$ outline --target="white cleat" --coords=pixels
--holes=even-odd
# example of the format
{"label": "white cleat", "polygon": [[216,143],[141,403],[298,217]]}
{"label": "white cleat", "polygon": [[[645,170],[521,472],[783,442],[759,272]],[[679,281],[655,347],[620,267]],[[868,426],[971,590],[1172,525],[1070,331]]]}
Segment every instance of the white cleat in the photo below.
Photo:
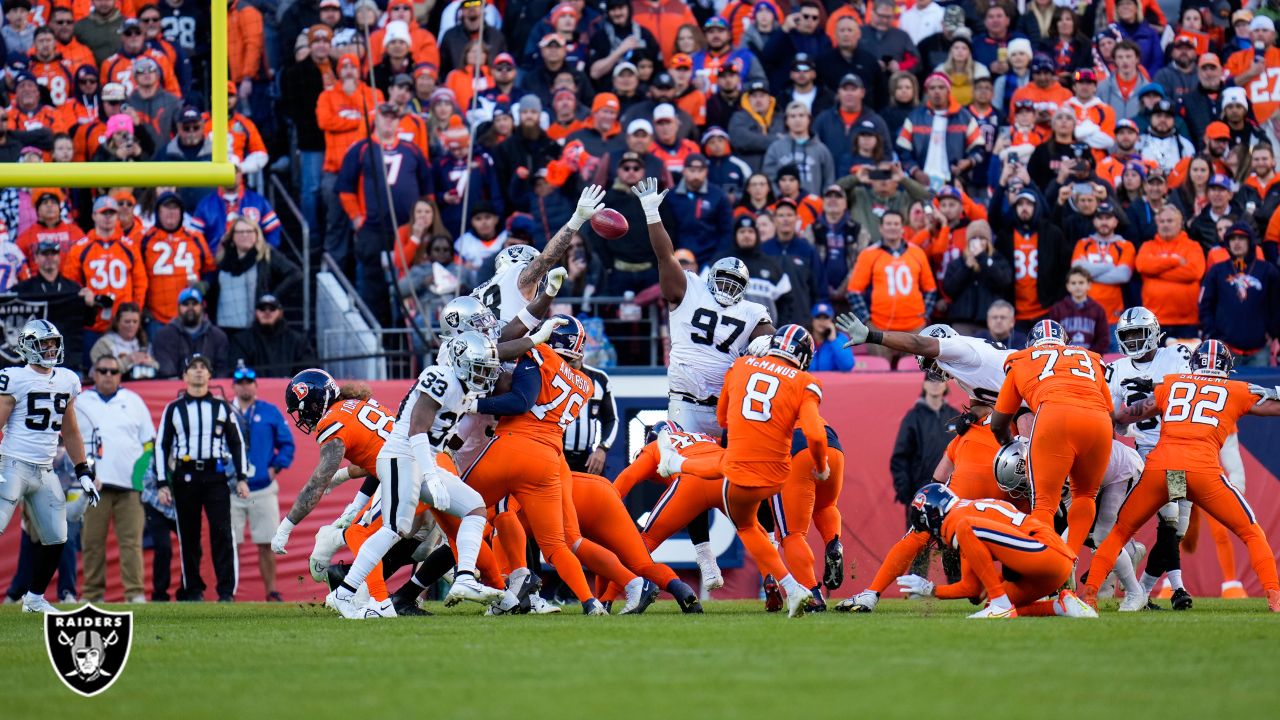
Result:
{"label": "white cleat", "polygon": [[657,471],[660,476],[666,478],[679,473],[680,456],[671,441],[669,432],[665,430],[658,433],[656,441],[660,457]]}
{"label": "white cleat", "polygon": [[981,610],[968,616],[969,619],[1004,619],[1017,617],[1016,611],[1013,607],[1007,606],[997,606],[990,603]]}
{"label": "white cleat", "polygon": [[55,606],[50,603],[43,595],[35,595],[31,593],[25,593],[22,599],[22,612],[27,613],[54,613],[58,612]]}
{"label": "white cleat", "polygon": [[502,598],[490,604],[484,615],[492,616],[513,614],[519,609],[520,601],[515,593],[509,589],[504,591]]}
{"label": "white cleat", "polygon": [[1127,592],[1124,598],[1119,605],[1119,612],[1137,612],[1145,609],[1148,601],[1147,594],[1140,589],[1136,592]]}
{"label": "white cleat", "polygon": [[344,618],[351,619],[359,619],[363,617],[362,612],[362,607],[356,605],[353,601],[353,597],[342,598],[337,595],[337,590],[330,592],[326,597],[324,605],[335,611]]}
{"label": "white cleat", "polygon": [[721,588],[724,586],[723,576],[714,556],[708,554],[706,557],[698,556],[696,559],[701,575],[701,583],[703,591],[707,592]]}
{"label": "white cleat", "polygon": [[323,583],[327,581],[327,570],[334,555],[340,549],[345,546],[344,531],[331,525],[324,525],[316,532],[314,547],[309,559],[309,567],[312,578],[316,582]]}
{"label": "white cleat", "polygon": [[558,614],[562,611],[560,606],[550,602],[537,593],[529,595],[530,605],[530,614]]}
{"label": "white cleat", "polygon": [[457,574],[451,587],[444,601],[445,607],[452,607],[465,600],[487,605],[502,599],[506,592],[500,589],[489,587],[481,583],[472,575],[466,572],[462,572]]}
{"label": "white cleat", "polygon": [[802,618],[806,613],[807,607],[812,595],[799,586],[795,586],[787,592],[786,597],[789,618]]}
{"label": "white cleat", "polygon": [[398,616],[393,603],[389,598],[380,602],[372,600],[360,608],[361,615],[361,619],[393,618]]}
{"label": "white cleat", "polygon": [[627,583],[624,589],[627,600],[620,614],[625,615],[642,613],[652,604],[659,594],[657,586],[643,578],[638,577]]}
{"label": "white cleat", "polygon": [[1064,616],[1072,618],[1098,618],[1097,612],[1072,592],[1068,590],[1062,590],[1054,604],[1061,608]]}

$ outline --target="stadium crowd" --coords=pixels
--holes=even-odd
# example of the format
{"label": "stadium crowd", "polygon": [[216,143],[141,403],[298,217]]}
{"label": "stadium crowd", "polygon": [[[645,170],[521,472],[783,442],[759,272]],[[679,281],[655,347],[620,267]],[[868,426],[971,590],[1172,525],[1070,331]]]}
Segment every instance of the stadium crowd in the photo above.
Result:
{"label": "stadium crowd", "polygon": [[[85,369],[93,354],[117,350],[135,377],[175,377],[178,360],[198,349],[227,377],[239,358],[266,374],[284,376],[308,365],[311,344],[284,320],[299,320],[300,257],[281,245],[281,218],[261,193],[263,173],[281,173],[312,232],[384,326],[406,326],[489,278],[497,250],[519,242],[543,248],[586,183],[600,183],[631,226],[625,237],[606,242],[586,227],[567,262],[573,295],[607,299],[574,303],[574,311],[615,319],[642,304],[659,304],[656,263],[631,185],[650,174],[674,192],[662,212],[687,268],[696,272],[728,254],[744,259],[752,275],[750,296],[769,307],[776,320],[815,327],[820,369],[850,370],[829,318],[849,308],[878,329],[915,330],[933,320],[1011,340],[1041,317],[1066,325],[1072,342],[1107,350],[1119,312],[1138,303],[1152,309],[1176,338],[1221,338],[1245,365],[1271,365],[1280,328],[1275,140],[1280,104],[1269,89],[1280,72],[1276,3],[1036,0],[955,2],[584,0],[515,2],[378,0],[235,0],[229,4],[229,80],[210,83],[209,10],[189,0],[6,0],[0,39],[5,64],[0,159],[17,162],[128,162],[209,159],[209,93],[227,92],[236,188],[6,188],[0,194],[2,290],[50,303],[49,317],[66,332],[73,368]],[[399,282],[390,284],[385,254],[391,251]]]}

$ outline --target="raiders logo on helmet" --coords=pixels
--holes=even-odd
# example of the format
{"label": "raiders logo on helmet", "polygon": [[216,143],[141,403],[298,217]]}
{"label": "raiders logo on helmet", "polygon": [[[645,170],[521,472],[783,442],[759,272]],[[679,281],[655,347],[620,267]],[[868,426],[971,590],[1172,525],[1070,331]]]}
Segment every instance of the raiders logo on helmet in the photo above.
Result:
{"label": "raiders logo on helmet", "polygon": [[45,639],[49,658],[59,679],[73,691],[85,697],[91,697],[107,690],[119,677],[126,665],[131,648],[133,612],[106,612],[89,603],[71,612],[63,613],[49,613],[45,615]]}

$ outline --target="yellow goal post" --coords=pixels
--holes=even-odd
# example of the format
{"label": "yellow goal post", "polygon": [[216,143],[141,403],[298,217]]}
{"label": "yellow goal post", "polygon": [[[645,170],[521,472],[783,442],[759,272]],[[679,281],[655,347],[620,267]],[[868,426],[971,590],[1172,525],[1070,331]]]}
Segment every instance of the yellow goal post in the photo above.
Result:
{"label": "yellow goal post", "polygon": [[211,5],[211,74],[210,85],[212,162],[112,162],[104,163],[84,162],[62,163],[0,163],[0,187],[151,187],[175,186],[182,187],[204,187],[233,186],[235,181],[235,166],[228,161],[228,112],[225,83],[228,76],[227,59],[227,3],[215,1]]}

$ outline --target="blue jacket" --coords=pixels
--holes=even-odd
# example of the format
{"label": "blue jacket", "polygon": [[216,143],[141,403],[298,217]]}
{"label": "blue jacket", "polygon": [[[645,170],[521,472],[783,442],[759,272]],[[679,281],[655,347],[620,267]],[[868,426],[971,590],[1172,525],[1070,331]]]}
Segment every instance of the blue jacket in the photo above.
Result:
{"label": "blue jacket", "polygon": [[852,348],[843,347],[844,343],[848,342],[850,338],[845,334],[837,330],[835,338],[829,341],[824,342],[817,346],[810,364],[809,371],[813,372],[824,371],[832,371],[847,372],[853,370],[855,362]]}
{"label": "blue jacket", "polygon": [[280,410],[271,403],[258,399],[249,407],[249,412],[242,415],[237,412],[237,417],[247,444],[248,457],[251,467],[248,483],[251,491],[262,490],[270,485],[269,467],[284,470],[291,466],[295,450],[295,444],[290,430]]}
{"label": "blue jacket", "polygon": [[699,267],[710,264],[724,250],[732,246],[733,239],[732,220],[732,209],[726,193],[719,187],[708,182],[700,192],[689,191],[682,180],[667,199],[678,222],[678,228],[674,238],[676,247],[690,250],[696,256]]}
{"label": "blue jacket", "polygon": [[1143,22],[1132,24],[1116,22],[1115,27],[1119,29],[1124,39],[1130,40],[1140,48],[1140,63],[1150,76],[1154,76],[1164,65],[1164,55],[1161,45],[1160,35],[1150,24]]}
{"label": "blue jacket", "polygon": [[[228,223],[228,204],[224,198],[222,190],[209,193],[196,207],[191,218],[194,228],[203,234],[209,246],[211,252],[216,253],[218,245],[226,231]],[[256,192],[246,187],[242,188],[236,212],[258,223],[264,233],[266,242],[273,248],[280,246],[281,224],[274,210],[266,198]]]}
{"label": "blue jacket", "polygon": [[[1241,272],[1234,261],[1228,260],[1216,264],[1209,268],[1203,279],[1199,315],[1204,337],[1223,341],[1235,351],[1253,352],[1264,346],[1268,333],[1273,337],[1280,336],[1280,271],[1272,264],[1255,259]],[[1254,255],[1251,247],[1249,256]]]}

